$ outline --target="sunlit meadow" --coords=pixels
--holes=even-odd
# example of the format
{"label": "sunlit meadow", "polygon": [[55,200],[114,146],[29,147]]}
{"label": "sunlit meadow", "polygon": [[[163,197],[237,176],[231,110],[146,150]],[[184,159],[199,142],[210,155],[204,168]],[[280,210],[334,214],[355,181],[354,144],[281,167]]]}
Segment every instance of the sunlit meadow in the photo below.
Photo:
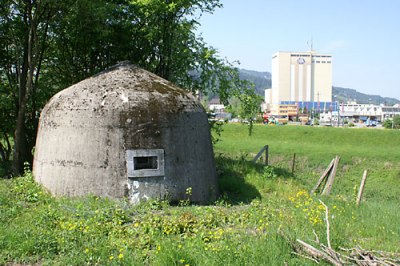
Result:
{"label": "sunlit meadow", "polygon": [[[189,200],[194,188],[188,188],[186,194],[187,198],[173,206],[166,200],[153,200],[134,206],[123,200],[113,200],[91,196],[80,198],[54,198],[33,181],[32,175],[28,170],[23,177],[0,181],[0,264],[13,263],[47,265],[285,265],[314,265],[313,261],[294,253],[296,238],[313,244],[318,236],[321,243],[327,243],[326,210],[322,202],[328,207],[332,247],[336,250],[358,246],[370,250],[384,250],[388,252],[400,253],[399,205],[400,199],[399,131],[372,129],[368,130],[282,126],[256,126],[252,137],[247,136],[247,128],[243,125],[226,125],[215,150],[221,196],[217,201],[204,206],[195,205]],[[330,196],[310,195],[309,192],[335,155],[342,156]],[[363,170],[369,170],[363,199],[360,206],[356,206],[355,201]],[[265,166],[262,161],[253,164],[252,159],[264,145],[269,145],[269,166]],[[292,173],[294,152],[296,160]]]}

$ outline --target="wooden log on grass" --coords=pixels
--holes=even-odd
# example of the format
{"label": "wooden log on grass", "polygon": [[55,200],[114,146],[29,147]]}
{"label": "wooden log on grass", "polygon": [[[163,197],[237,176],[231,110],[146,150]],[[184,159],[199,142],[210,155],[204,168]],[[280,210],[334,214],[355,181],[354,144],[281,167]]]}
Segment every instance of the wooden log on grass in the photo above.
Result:
{"label": "wooden log on grass", "polygon": [[300,244],[302,250],[308,254],[309,255],[315,258],[320,259],[327,261],[333,265],[338,266],[342,266],[343,264],[339,261],[336,259],[331,257],[331,256],[324,252],[310,245],[299,239],[296,239],[297,243]]}
{"label": "wooden log on grass", "polygon": [[367,170],[364,170],[363,176],[361,182],[357,198],[356,204],[358,205],[360,204],[363,193],[366,180],[367,176]]}

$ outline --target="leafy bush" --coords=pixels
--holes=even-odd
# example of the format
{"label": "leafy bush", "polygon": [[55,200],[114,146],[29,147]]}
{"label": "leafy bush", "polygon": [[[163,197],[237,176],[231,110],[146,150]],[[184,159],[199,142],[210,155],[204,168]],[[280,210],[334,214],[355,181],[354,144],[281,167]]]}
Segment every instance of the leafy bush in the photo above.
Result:
{"label": "leafy bush", "polygon": [[271,166],[266,166],[265,168],[264,166],[264,171],[263,176],[266,178],[275,178],[277,177],[277,173],[276,175],[274,168]]}
{"label": "leafy bush", "polygon": [[393,124],[392,120],[385,120],[383,124],[384,128],[391,129],[392,128],[392,124]]}

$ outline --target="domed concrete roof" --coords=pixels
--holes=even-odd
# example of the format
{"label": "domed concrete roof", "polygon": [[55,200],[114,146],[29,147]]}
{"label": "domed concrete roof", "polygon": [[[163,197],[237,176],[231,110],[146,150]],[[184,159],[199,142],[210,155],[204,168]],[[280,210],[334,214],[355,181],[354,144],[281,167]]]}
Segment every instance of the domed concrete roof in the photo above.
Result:
{"label": "domed concrete roof", "polygon": [[126,62],[115,66],[110,69],[76,84],[58,93],[46,106],[44,112],[51,109],[87,109],[91,108],[94,112],[104,109],[128,109],[133,108],[145,109],[150,112],[159,111],[178,112],[195,109],[201,112],[202,107],[194,98],[185,91],[179,88],[173,84],[145,70],[129,64]]}

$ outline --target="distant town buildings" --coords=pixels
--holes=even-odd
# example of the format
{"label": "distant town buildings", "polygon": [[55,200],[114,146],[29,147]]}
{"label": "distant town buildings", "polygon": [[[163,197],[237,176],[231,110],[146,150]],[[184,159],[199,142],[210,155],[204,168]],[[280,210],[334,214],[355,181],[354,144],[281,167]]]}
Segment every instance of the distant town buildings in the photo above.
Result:
{"label": "distant town buildings", "polygon": [[218,113],[223,113],[225,112],[225,108],[224,104],[221,103],[219,98],[213,98],[209,101],[208,105],[208,109],[213,112]]}
{"label": "distant town buildings", "polygon": [[[261,106],[263,120],[267,123],[286,123],[290,121],[301,123],[306,123],[319,122],[324,125],[342,125],[345,123],[358,123],[368,125],[375,125],[389,119],[391,120],[396,115],[400,115],[400,108],[398,105],[390,106],[367,104],[359,104],[355,102],[347,102],[339,101],[337,96],[332,94],[332,55],[317,53],[312,50],[308,52],[278,52],[272,55],[272,89],[265,89],[265,101]],[[214,113],[216,118],[221,119],[229,119],[225,112],[225,106],[220,103],[218,99],[212,99],[209,104],[209,109]]]}
{"label": "distant town buildings", "polygon": [[400,108],[398,105],[392,106],[388,106],[369,104],[360,104],[354,103],[340,103],[336,114],[340,119],[361,121],[366,123],[375,122],[382,122],[386,120],[391,119],[396,115],[400,115]]}
{"label": "distant town buildings", "polygon": [[338,102],[332,94],[332,56],[328,54],[320,54],[312,50],[308,52],[278,52],[272,55],[272,89],[265,89],[264,117],[272,118],[280,123],[292,121],[304,122],[318,117],[321,121],[332,123],[351,121],[364,123],[381,122],[400,114],[400,108],[397,106],[386,106],[367,104],[363,104]]}

